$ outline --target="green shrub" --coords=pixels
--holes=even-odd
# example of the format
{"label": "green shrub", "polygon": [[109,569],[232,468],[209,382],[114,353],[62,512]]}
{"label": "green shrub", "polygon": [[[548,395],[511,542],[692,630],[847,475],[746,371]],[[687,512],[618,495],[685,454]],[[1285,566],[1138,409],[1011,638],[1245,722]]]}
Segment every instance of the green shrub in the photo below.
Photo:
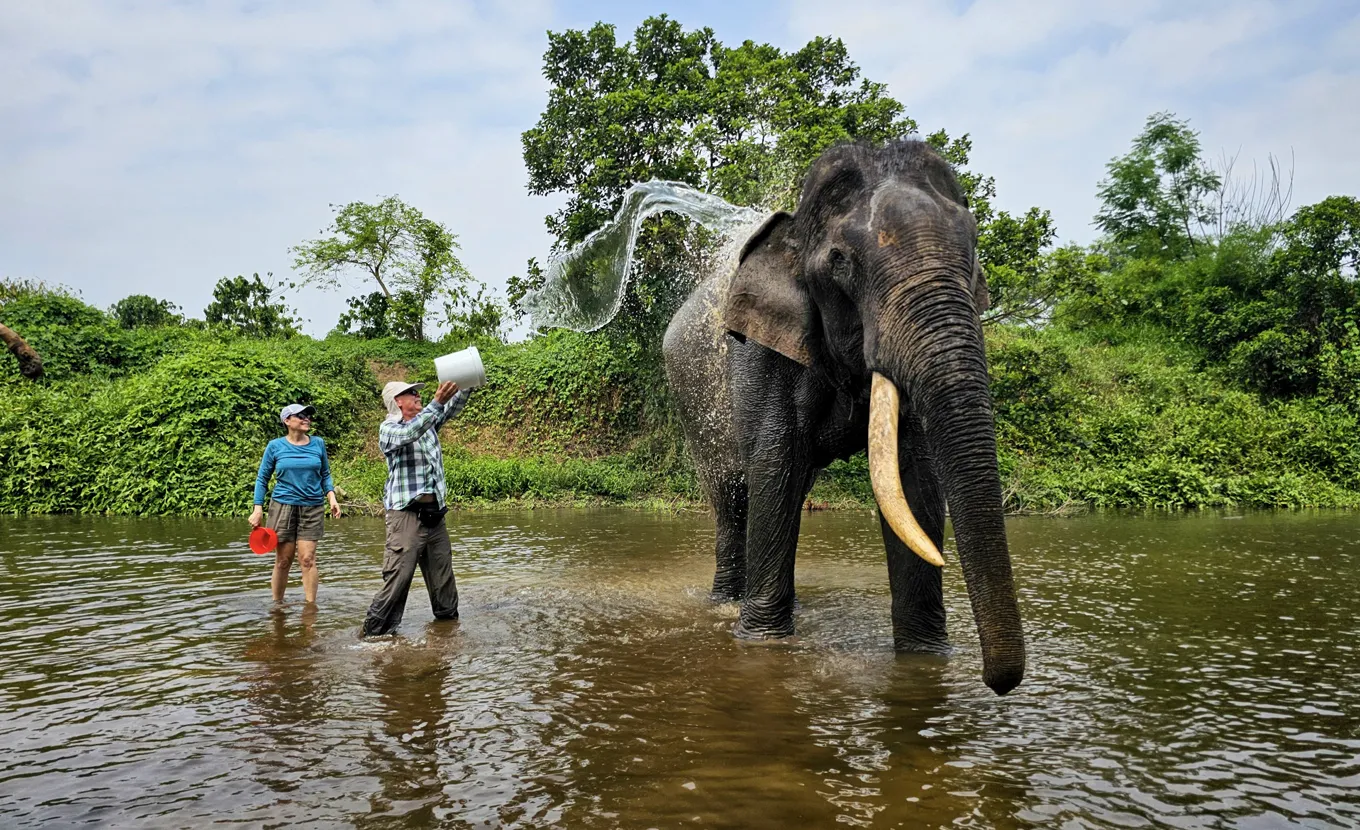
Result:
{"label": "green shrub", "polygon": [[1067,353],[1056,345],[1047,342],[1033,330],[1017,329],[994,339],[989,355],[989,365],[996,418],[1006,440],[1018,446],[1033,450],[1056,441],[1067,441],[1067,414],[1073,406],[1073,392],[1067,381],[1072,367]]}
{"label": "green shrub", "polygon": [[142,327],[157,327],[180,323],[182,319],[176,311],[178,307],[171,303],[146,295],[137,294],[126,297],[114,304],[109,311],[123,328],[130,329]]}
{"label": "green shrub", "polygon": [[[132,338],[107,314],[65,293],[39,288],[6,300],[0,307],[0,321],[20,334],[43,359],[44,375],[51,380],[86,374],[116,375],[139,364]],[[8,351],[0,352],[0,376],[10,379],[18,378],[18,362]]]}
{"label": "green shrub", "polygon": [[618,352],[607,338],[558,329],[519,345],[492,344],[482,350],[488,381],[487,387],[477,392],[462,418],[469,425],[513,430],[520,445],[536,452],[591,454],[620,451],[649,426],[643,419],[643,391],[636,372],[634,355]]}
{"label": "green shrub", "polygon": [[1043,512],[1076,505],[1175,509],[1217,506],[1348,506],[1360,502],[1360,448],[1351,436],[1360,433],[1360,420],[1349,408],[1315,399],[1272,401],[1234,388],[1227,374],[1206,369],[1164,330],[1145,326],[1126,329],[1117,344],[1109,343],[1108,328],[1070,331],[1060,327],[989,332],[989,355],[994,369],[999,461],[1009,509]]}
{"label": "green shrub", "polygon": [[245,510],[259,459],[266,441],[283,433],[277,415],[283,404],[296,401],[318,406],[317,434],[325,437],[333,455],[353,450],[359,444],[359,416],[372,401],[356,396],[354,377],[337,384],[303,370],[304,363],[283,342],[221,342],[206,337],[136,376],[111,380],[72,380],[46,385],[15,386],[0,404],[0,456],[11,460],[0,469],[0,512],[92,512],[122,514],[223,514]]}

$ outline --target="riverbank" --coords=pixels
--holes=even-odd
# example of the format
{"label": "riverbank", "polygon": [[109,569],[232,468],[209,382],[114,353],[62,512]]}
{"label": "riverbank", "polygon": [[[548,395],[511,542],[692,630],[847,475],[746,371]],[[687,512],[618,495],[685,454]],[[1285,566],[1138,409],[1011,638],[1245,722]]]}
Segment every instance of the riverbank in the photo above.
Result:
{"label": "riverbank", "polygon": [[[285,402],[303,401],[317,406],[316,432],[326,438],[344,500],[357,512],[377,510],[386,472],[376,446],[380,384],[393,378],[432,381],[432,359],[467,342],[416,343],[348,337],[264,339],[184,326],[122,330],[99,311],[67,296],[43,299],[43,316],[25,320],[24,332],[47,361],[47,376],[37,384],[20,378],[8,353],[0,370],[0,513],[88,513],[118,515],[235,515],[245,512],[262,447],[280,432],[275,414]],[[1360,506],[1360,421],[1347,409],[1317,398],[1268,399],[1240,389],[1159,328],[1089,329],[987,327],[1004,503],[1012,513],[1068,513],[1093,508],[1283,508]],[[603,335],[558,331],[520,343],[478,340],[490,381],[443,434],[450,499],[457,508],[614,504],[671,510],[704,508],[654,356],[639,354]],[[807,503],[812,508],[867,507],[873,503],[863,456],[835,464],[821,476]]]}
{"label": "riverbank", "polygon": [[[472,455],[457,449],[446,454],[445,467],[450,504],[456,509],[520,509],[612,506],[668,512],[707,511],[708,507],[692,476],[679,473],[667,477],[645,469],[645,463],[627,456],[609,456],[593,459],[505,458]],[[874,507],[863,457],[840,463],[822,474],[805,502],[806,510],[863,509]],[[387,471],[383,460],[366,457],[353,457],[336,460],[333,470],[342,504],[347,511],[376,516],[382,512],[382,490]]]}

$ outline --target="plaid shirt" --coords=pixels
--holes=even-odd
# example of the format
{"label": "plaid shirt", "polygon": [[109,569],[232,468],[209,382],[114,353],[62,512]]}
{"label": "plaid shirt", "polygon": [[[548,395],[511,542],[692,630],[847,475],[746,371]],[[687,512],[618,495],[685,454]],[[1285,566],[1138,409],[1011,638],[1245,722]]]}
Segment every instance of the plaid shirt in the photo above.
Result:
{"label": "plaid shirt", "polygon": [[447,421],[461,412],[468,400],[470,391],[459,391],[446,405],[433,400],[411,420],[400,420],[392,415],[380,425],[379,446],[387,461],[389,472],[384,493],[384,505],[387,509],[400,510],[418,496],[427,493],[434,494],[440,507],[446,503],[446,485],[438,430]]}

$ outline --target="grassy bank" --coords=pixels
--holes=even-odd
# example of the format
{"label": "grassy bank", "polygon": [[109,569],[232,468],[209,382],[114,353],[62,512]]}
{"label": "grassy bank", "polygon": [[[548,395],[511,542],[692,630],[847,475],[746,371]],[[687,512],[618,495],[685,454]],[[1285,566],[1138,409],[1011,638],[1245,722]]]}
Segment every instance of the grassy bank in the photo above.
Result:
{"label": "grassy bank", "polygon": [[989,346],[1002,476],[1010,510],[1043,512],[1084,507],[1190,508],[1213,507],[1352,507],[1360,505],[1360,422],[1348,408],[1310,398],[1271,400],[1237,388],[1161,329],[1150,327],[1083,331],[1015,329],[991,331]]}
{"label": "grassy bank", "polygon": [[[377,509],[386,471],[376,447],[380,383],[396,377],[429,381],[433,358],[465,343],[420,344],[346,337],[259,339],[185,327],[127,331],[76,299],[57,297],[2,311],[48,360],[48,377],[37,383],[23,381],[7,353],[0,370],[0,512],[225,515],[245,512],[263,444],[281,433],[275,414],[286,401],[312,402],[321,413],[315,427],[331,448],[337,485],[353,511]],[[1237,388],[1159,328],[1112,327],[1107,331],[992,327],[988,331],[1001,469],[1007,505],[1012,511],[1047,512],[1092,508],[1349,507],[1360,505],[1360,424],[1347,408],[1313,399],[1271,400]],[[696,482],[656,382],[655,364],[597,335],[558,332],[518,344],[480,342],[490,383],[444,432],[450,501],[459,506],[573,504],[702,505]],[[821,476],[809,500],[816,506],[843,507],[873,504],[863,456],[835,464]]]}
{"label": "grassy bank", "polygon": [[[352,510],[377,510],[386,471],[375,441],[381,417],[380,384],[391,379],[432,380],[433,358],[467,343],[417,343],[344,337],[259,339],[185,326],[124,330],[102,312],[61,294],[37,293],[3,305],[3,319],[23,332],[46,360],[46,376],[36,384],[21,379],[8,352],[0,355],[0,512],[223,515],[247,510],[257,463],[267,441],[283,433],[276,416],[283,403],[300,400],[319,408],[315,431],[329,442],[338,487]],[[509,346],[493,340],[479,341],[490,383],[444,432],[450,498],[458,505],[575,503],[695,504],[698,494],[674,430],[635,365],[635,356],[612,349],[603,339],[563,332]]]}

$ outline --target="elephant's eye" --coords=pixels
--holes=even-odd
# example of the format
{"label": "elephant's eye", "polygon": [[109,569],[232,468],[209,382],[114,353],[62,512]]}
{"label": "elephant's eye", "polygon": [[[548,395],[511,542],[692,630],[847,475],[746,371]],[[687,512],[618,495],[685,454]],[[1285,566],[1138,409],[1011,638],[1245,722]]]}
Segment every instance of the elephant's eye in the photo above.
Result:
{"label": "elephant's eye", "polygon": [[832,249],[828,258],[828,263],[831,277],[838,282],[843,282],[847,281],[851,275],[852,268],[850,260],[840,249]]}

